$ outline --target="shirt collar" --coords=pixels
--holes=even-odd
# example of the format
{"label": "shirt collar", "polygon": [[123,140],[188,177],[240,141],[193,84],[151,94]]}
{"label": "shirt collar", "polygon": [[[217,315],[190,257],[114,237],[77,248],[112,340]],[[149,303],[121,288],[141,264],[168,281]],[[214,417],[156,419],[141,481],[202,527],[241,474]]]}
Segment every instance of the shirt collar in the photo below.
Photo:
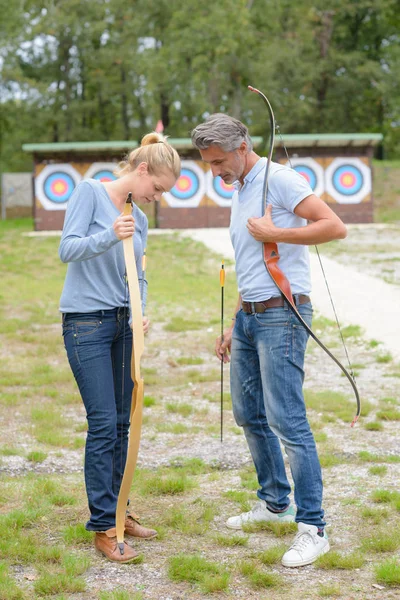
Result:
{"label": "shirt collar", "polygon": [[261,157],[255,164],[249,172],[245,177],[243,187],[237,179],[233,184],[233,185],[239,192],[247,183],[251,183],[261,171],[265,167],[267,159],[265,157]]}

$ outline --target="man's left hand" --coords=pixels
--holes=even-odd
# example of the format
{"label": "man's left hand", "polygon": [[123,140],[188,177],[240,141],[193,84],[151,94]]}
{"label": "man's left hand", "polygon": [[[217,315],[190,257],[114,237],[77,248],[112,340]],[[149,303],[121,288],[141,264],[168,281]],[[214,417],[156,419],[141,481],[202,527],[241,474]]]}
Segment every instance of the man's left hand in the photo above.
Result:
{"label": "man's left hand", "polygon": [[272,205],[267,205],[265,213],[263,217],[258,218],[254,217],[248,219],[247,226],[249,233],[253,236],[255,240],[266,243],[269,242],[277,242],[278,240],[279,229],[274,224],[272,220]]}

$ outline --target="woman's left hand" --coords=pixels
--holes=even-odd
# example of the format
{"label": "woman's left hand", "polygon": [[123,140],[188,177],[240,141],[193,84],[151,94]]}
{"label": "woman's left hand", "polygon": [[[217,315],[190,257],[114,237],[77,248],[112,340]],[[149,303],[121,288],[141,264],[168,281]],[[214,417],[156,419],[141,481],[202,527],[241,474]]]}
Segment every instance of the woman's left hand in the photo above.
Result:
{"label": "woman's left hand", "polygon": [[142,321],[143,325],[143,328],[144,334],[147,334],[149,330],[150,322],[149,318],[145,316],[144,316]]}

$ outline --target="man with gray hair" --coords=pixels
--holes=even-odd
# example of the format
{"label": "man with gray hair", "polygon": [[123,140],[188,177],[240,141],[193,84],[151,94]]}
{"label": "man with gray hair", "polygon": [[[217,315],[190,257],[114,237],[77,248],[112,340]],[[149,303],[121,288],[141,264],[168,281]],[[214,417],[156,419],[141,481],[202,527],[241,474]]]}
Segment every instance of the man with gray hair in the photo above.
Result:
{"label": "man with gray hair", "polygon": [[[322,476],[314,438],[307,419],[302,387],[304,378],[304,356],[309,334],[292,312],[265,268],[261,244],[271,242],[278,244],[280,257],[279,266],[289,280],[297,310],[311,328],[312,307],[309,295],[311,289],[308,246],[346,237],[346,227],[328,205],[315,195],[305,178],[291,168],[272,162],[269,167],[267,209],[263,215],[263,189],[267,160],[254,152],[247,128],[243,123],[224,114],[214,114],[192,131],[192,142],[199,150],[203,160],[209,164],[214,176],[219,176],[228,184],[234,184],[236,189],[232,199],[230,234],[234,249],[239,296],[231,327],[216,342],[216,353],[219,359],[231,363],[231,394],[235,421],[243,428],[255,466],[260,487],[257,493],[259,501],[253,509],[227,520],[227,527],[239,529],[246,523],[268,521],[282,522],[297,521],[298,532],[292,545],[282,558],[282,564],[287,567],[307,566],[329,550],[322,506]],[[280,442],[285,446],[294,483],[295,510],[289,499],[291,488],[286,475]]]}

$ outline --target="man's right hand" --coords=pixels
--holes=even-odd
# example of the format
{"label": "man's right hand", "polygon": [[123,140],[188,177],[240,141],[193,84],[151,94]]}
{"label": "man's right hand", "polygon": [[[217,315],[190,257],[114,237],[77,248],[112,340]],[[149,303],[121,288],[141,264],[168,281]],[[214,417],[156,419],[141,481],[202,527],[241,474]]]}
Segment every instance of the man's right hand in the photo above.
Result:
{"label": "man's right hand", "polygon": [[228,328],[224,331],[223,338],[223,343],[220,336],[216,339],[215,350],[217,356],[220,361],[223,360],[224,364],[230,362],[230,358],[228,353],[230,353],[231,348],[232,334],[233,328]]}

